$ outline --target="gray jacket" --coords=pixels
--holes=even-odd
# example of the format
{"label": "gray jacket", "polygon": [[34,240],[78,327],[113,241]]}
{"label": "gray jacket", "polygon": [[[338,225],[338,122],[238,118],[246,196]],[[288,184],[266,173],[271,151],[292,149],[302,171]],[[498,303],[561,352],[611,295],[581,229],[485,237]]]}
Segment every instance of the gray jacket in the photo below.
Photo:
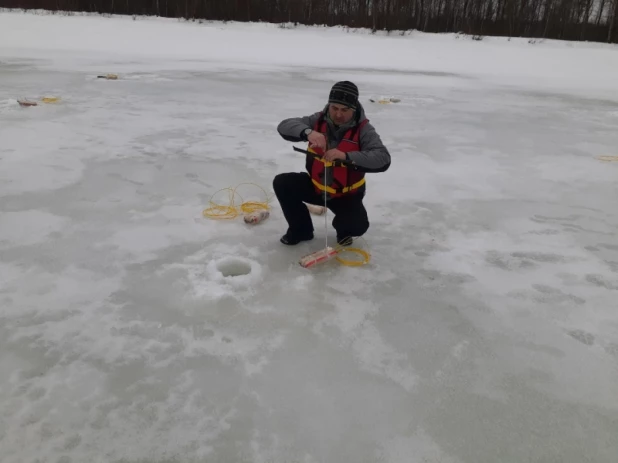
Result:
{"label": "gray jacket", "polygon": [[[367,122],[360,130],[359,137],[359,144],[360,150],[348,153],[349,159],[365,172],[382,172],[390,167],[391,157],[389,152],[382,142],[380,137],[371,123]],[[307,141],[302,132],[308,128],[313,128],[320,115],[320,111],[308,116],[285,119],[278,126],[277,131],[285,140],[293,142]],[[327,136],[328,149],[336,148],[349,128],[353,127],[366,119],[364,108],[359,104],[354,117],[350,122],[337,128],[328,116],[328,104],[323,110],[328,127]]]}

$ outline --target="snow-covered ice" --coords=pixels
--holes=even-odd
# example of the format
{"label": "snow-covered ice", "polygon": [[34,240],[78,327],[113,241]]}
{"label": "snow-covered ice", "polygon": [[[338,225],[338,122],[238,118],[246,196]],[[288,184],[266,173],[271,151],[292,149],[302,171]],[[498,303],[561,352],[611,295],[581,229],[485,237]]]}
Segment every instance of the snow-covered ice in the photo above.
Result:
{"label": "snow-covered ice", "polygon": [[[263,24],[188,23],[176,20],[4,13],[0,15],[0,457],[1,463],[162,462],[614,463],[618,447],[618,162],[602,162],[597,156],[618,156],[618,47],[598,44],[492,38],[478,42],[452,35],[374,35],[335,28],[284,28]],[[394,156],[390,171],[369,177],[366,201],[372,225],[364,239],[373,257],[368,267],[345,267],[333,262],[308,271],[298,266],[299,257],[323,246],[323,217],[315,216],[317,240],[290,248],[278,243],[286,225],[275,199],[270,219],[252,227],[235,220],[212,220],[201,215],[216,191],[250,181],[271,192],[271,180],[278,172],[303,170],[303,160],[275,131],[280,119],[321,110],[332,82],[347,79],[358,83],[368,115]],[[58,103],[21,108],[16,99],[59,96]],[[368,98],[382,94],[402,99],[398,104],[371,104]],[[261,189],[245,186],[243,199],[263,200]],[[96,75],[118,73],[117,81],[97,79]]]}

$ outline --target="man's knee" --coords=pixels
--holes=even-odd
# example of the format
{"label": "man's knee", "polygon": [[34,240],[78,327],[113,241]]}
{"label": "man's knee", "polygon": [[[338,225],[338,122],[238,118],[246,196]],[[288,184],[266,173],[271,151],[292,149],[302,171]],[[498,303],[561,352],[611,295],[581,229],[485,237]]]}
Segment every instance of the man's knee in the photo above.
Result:
{"label": "man's knee", "polygon": [[290,193],[294,194],[295,187],[295,183],[293,179],[295,173],[282,173],[275,176],[273,180],[273,189],[277,197],[286,196],[290,196]]}
{"label": "man's knee", "polygon": [[350,230],[352,236],[361,236],[365,234],[368,230],[370,225],[368,220],[367,219],[363,217],[363,218],[358,220],[354,225],[352,230]]}
{"label": "man's knee", "polygon": [[275,176],[273,180],[273,188],[275,192],[276,193],[282,191],[285,187],[286,183],[286,178],[288,174],[284,173]]}
{"label": "man's knee", "polygon": [[306,194],[306,182],[309,177],[302,173],[290,172],[289,172],[276,175],[273,180],[273,188],[276,195],[280,201],[285,199],[285,201],[302,199]]}
{"label": "man's knee", "polygon": [[356,214],[340,214],[334,218],[333,225],[337,230],[338,234],[342,234],[346,236],[362,236],[369,230],[369,222],[366,214],[360,212]]}

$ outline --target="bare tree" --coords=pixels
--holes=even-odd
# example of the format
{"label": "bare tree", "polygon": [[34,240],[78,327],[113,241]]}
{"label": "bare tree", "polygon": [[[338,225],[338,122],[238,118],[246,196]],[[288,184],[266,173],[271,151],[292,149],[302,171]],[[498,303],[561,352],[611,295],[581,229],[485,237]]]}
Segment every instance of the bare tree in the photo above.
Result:
{"label": "bare tree", "polygon": [[618,13],[618,0],[614,0],[612,6],[612,10],[611,15],[607,15],[612,19],[608,19],[609,25],[608,33],[607,38],[607,42],[611,43],[616,37],[615,31]]}

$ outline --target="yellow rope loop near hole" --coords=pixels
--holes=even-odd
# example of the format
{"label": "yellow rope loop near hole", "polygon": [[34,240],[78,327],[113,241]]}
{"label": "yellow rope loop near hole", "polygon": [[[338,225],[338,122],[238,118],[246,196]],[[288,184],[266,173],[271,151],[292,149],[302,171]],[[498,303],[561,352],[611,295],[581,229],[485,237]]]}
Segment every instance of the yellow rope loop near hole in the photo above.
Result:
{"label": "yellow rope loop near hole", "polygon": [[[270,210],[269,204],[270,199],[264,189],[258,185],[251,183],[242,183],[233,188],[231,187],[224,188],[219,190],[212,195],[209,202],[210,206],[203,210],[203,216],[208,218],[217,219],[233,219],[242,213],[246,214],[262,210]],[[245,202],[240,194],[236,190],[243,185],[252,185],[262,190],[266,199],[264,202],[254,201]],[[223,191],[229,191],[228,205],[216,204],[213,199],[216,195]],[[240,198],[240,204],[235,201],[236,195]]]}
{"label": "yellow rope loop near hole", "polygon": [[[337,255],[335,258],[339,263],[345,266],[362,266],[368,264],[370,261],[370,254],[366,251],[362,249],[358,248],[346,248],[344,249],[337,249]],[[343,253],[355,253],[360,255],[364,259],[360,260],[354,260],[342,259],[339,255]]]}
{"label": "yellow rope loop near hole", "polygon": [[[356,267],[365,265],[369,263],[371,257],[369,252],[363,249],[355,247],[350,247],[338,245],[336,248],[337,254],[335,258],[339,263],[345,266]],[[339,256],[342,254],[346,254],[347,253],[357,254],[361,256],[362,260],[356,259],[345,259]]]}

